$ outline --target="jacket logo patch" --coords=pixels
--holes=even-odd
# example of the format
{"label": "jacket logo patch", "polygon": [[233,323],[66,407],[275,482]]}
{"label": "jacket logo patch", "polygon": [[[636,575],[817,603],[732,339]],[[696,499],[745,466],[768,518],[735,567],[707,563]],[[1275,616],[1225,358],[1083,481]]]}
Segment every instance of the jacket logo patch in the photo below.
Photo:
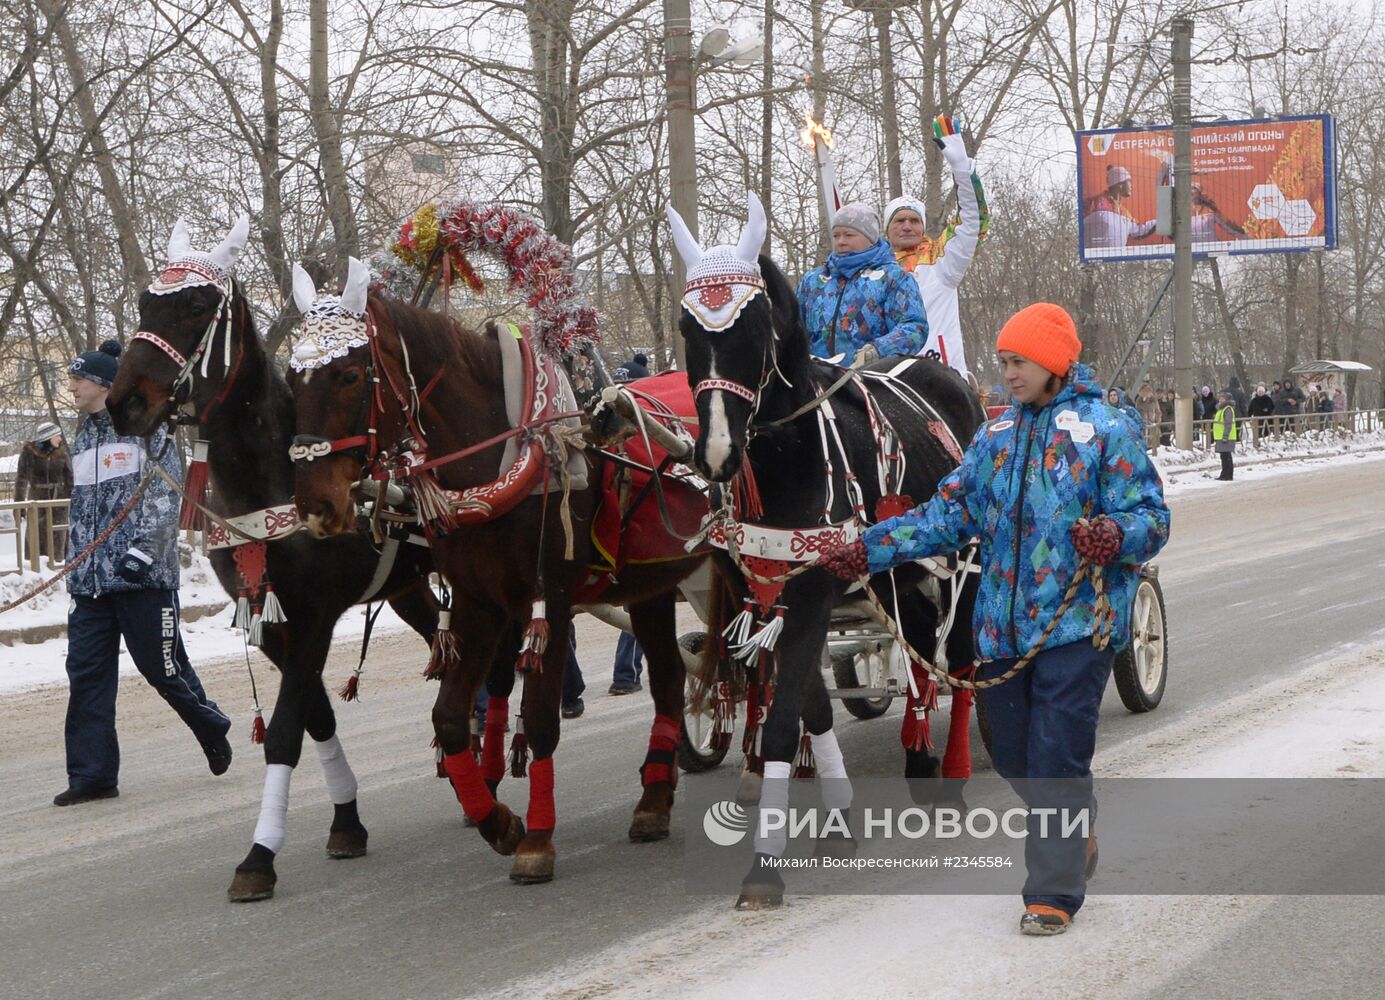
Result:
{"label": "jacket logo patch", "polygon": [[988,431],[993,434],[1011,428],[1014,424],[1014,420],[1010,419],[1006,419],[992,423]]}
{"label": "jacket logo patch", "polygon": [[1072,410],[1062,410],[1055,419],[1055,427],[1067,431],[1074,441],[1083,444],[1090,442],[1095,434],[1095,428],[1093,424],[1082,421],[1077,413]]}

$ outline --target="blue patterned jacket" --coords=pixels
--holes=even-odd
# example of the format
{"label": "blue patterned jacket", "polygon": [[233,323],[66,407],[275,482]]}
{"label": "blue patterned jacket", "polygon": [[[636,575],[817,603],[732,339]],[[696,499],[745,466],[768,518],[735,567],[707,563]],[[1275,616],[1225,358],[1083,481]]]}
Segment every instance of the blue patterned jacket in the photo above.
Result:
{"label": "blue patterned jacket", "polygon": [[[928,340],[928,325],[917,282],[899,266],[888,243],[882,239],[872,248],[849,255],[830,254],[825,264],[804,277],[797,290],[801,316],[808,334],[812,354],[828,358],[844,352],[843,364],[850,364],[859,348],[870,342],[882,356],[919,354]],[[835,327],[834,343],[828,344],[828,332]]]}
{"label": "blue patterned jacket", "polygon": [[[1162,483],[1127,415],[1104,404],[1102,391],[1090,369],[1079,363],[1058,395],[1041,409],[1017,404],[976,432],[961,466],[943,480],[934,498],[912,511],[869,528],[863,535],[872,573],[926,556],[955,551],[972,538],[980,538],[981,583],[973,620],[979,655],[985,661],[1021,656],[1036,644],[1057,608],[1080,563],[1069,532],[1079,517],[1105,514],[1119,525],[1124,534],[1119,563],[1105,568],[1107,590],[1117,615],[1112,646],[1118,649],[1128,644],[1130,606],[1138,580],[1140,565],[1156,556],[1169,537],[1170,511],[1164,501]],[[1086,582],[1044,648],[1051,648],[1089,638],[1093,631],[1094,589]]]}
{"label": "blue patterned jacket", "polygon": [[[96,596],[109,592],[148,589],[178,589],[180,574],[176,543],[180,497],[161,477],[152,478],[139,504],[94,553],[67,576],[67,590],[73,595]],[[81,552],[108,526],[131,499],[149,460],[143,437],[117,435],[107,411],[84,417],[72,447],[74,484],[71,499],[69,558]],[[175,480],[181,482],[182,468],[176,445],[169,439],[162,425],[150,439],[150,447],[162,466]],[[153,559],[141,583],[130,583],[115,574],[120,560],[133,547]]]}

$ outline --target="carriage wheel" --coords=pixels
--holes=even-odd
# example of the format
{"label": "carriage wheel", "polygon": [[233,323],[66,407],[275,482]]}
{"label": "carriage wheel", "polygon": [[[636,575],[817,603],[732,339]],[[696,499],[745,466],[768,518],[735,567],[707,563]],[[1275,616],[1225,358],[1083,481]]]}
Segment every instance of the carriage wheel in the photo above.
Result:
{"label": "carriage wheel", "polygon": [[1164,598],[1157,578],[1142,576],[1131,605],[1131,643],[1114,658],[1113,674],[1119,695],[1126,708],[1133,713],[1149,712],[1158,706],[1164,694],[1168,675],[1168,648]]}
{"label": "carriage wheel", "polygon": [[[686,681],[684,713],[681,726],[681,736],[678,758],[679,767],[686,773],[699,773],[716,767],[721,764],[729,750],[729,745],[717,749],[710,744],[714,730],[713,707],[710,703],[700,712],[695,712],[690,708],[692,688],[695,680],[690,673]],[[707,640],[706,632],[685,633],[679,637],[679,645],[694,655],[700,655]]]}
{"label": "carriage wheel", "polygon": [[[843,698],[842,703],[849,713],[858,719],[867,720],[879,717],[887,711],[893,699],[887,695],[875,698]],[[856,663],[857,657],[849,654],[832,657],[831,664],[835,682],[839,689],[845,689],[862,687]]]}

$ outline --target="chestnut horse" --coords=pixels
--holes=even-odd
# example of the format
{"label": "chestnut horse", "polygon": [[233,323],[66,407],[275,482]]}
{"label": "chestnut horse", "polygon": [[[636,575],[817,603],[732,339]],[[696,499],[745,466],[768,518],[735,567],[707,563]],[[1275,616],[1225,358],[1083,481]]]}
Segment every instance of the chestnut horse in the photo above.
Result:
{"label": "chestnut horse", "polygon": [[[603,456],[573,447],[570,455],[526,409],[546,392],[557,398],[559,368],[536,357],[515,327],[468,330],[452,319],[370,292],[365,267],[354,260],[343,296],[319,297],[301,270],[294,290],[306,320],[290,378],[296,408],[296,499],[301,516],[318,538],[353,531],[353,486],[369,468],[402,453],[440,461],[430,471],[408,476],[415,498],[452,490],[448,516],[432,520],[428,531],[434,559],[452,591],[448,643],[456,646],[435,703],[433,720],[443,762],[464,811],[498,854],[515,856],[510,878],[520,883],[547,882],[554,872],[554,753],[559,742],[561,686],[573,606],[597,559],[590,530],[601,495]],[[643,790],[628,833],[634,841],[667,837],[677,772],[675,755],[682,719],[685,673],[675,631],[675,588],[706,556],[701,550],[673,561],[629,564],[601,577],[600,602],[627,606],[635,634],[646,654],[656,715],[641,775]],[[494,796],[468,747],[468,724],[475,693],[502,636],[517,623],[528,623],[529,651],[521,720],[532,755],[527,826]],[[525,433],[514,432],[506,400],[503,351],[526,356]],[[565,475],[578,455],[589,485],[572,485]],[[518,445],[509,468],[501,468],[506,440]]]}
{"label": "chestnut horse", "polygon": [[[287,451],[293,432],[292,402],[284,378],[266,354],[241,287],[229,274],[248,235],[248,221],[244,216],[228,238],[209,254],[192,250],[181,220],[174,229],[164,271],[140,300],[140,331],[127,348],[107,403],[114,425],[122,434],[145,434],[180,413],[196,422],[199,438],[207,441],[212,510],[224,517],[272,513],[276,528],[292,512],[293,470]],[[354,858],[366,854],[367,832],[358,815],[356,782],[336,733],[335,716],[321,677],[337,620],[346,609],[367,599],[385,601],[426,640],[432,641],[438,613],[426,580],[432,561],[424,546],[391,544],[387,559],[360,534],[320,541],[299,530],[264,545],[265,573],[285,611],[285,621],[263,623],[262,650],[280,670],[279,690],[265,736],[266,775],[261,813],[251,850],[238,868],[227,895],[235,902],[270,898],[277,879],[273,860],[283,845],[290,776],[299,762],[305,731],[316,745],[335,812],[326,847],[330,858]],[[235,547],[213,548],[210,561],[232,599],[245,592]]]}

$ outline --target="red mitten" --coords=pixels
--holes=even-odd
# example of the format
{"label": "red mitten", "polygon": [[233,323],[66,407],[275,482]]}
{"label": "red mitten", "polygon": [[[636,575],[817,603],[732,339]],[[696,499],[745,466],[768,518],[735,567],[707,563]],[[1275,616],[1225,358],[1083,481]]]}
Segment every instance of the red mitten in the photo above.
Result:
{"label": "red mitten", "polygon": [[867,549],[864,542],[859,539],[849,543],[826,546],[819,556],[816,565],[834,576],[851,583],[869,574]]}
{"label": "red mitten", "polygon": [[1116,562],[1120,556],[1120,551],[1123,540],[1123,532],[1117,523],[1103,515],[1089,522],[1079,521],[1071,530],[1071,536],[1078,555],[1091,564],[1100,566]]}

